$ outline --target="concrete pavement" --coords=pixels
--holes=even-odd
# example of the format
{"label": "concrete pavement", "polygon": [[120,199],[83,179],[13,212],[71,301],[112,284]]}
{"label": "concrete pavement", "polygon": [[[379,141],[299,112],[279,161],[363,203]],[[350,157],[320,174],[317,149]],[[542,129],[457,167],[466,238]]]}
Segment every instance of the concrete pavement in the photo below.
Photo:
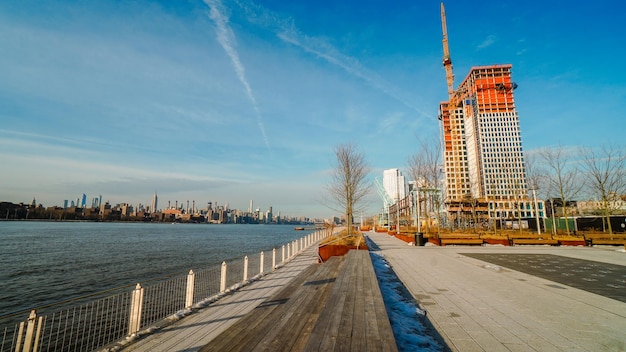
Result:
{"label": "concrete pavement", "polygon": [[[510,247],[500,246],[435,246],[415,247],[386,234],[368,233],[369,238],[379,247],[379,251],[390,264],[397,275],[427,314],[428,318],[453,351],[626,351],[626,303],[613,299],[464,255],[468,253],[515,254],[546,254],[618,265],[618,274],[622,276],[622,283],[626,288],[626,253],[618,251],[613,247],[601,248],[579,247],[523,246]],[[617,284],[616,289],[626,290]]]}

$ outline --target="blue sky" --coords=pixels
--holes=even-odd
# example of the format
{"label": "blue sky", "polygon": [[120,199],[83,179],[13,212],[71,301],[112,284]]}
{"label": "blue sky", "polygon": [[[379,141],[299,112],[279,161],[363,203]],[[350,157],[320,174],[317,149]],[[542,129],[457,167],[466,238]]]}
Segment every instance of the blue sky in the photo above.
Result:
{"label": "blue sky", "polygon": [[[48,207],[87,194],[89,199],[99,195],[112,203],[149,204],[153,192],[159,193],[160,205],[195,200],[201,206],[210,201],[246,210],[251,199],[263,211],[271,206],[285,215],[323,217],[336,214],[324,199],[336,144],[356,143],[372,167],[371,177],[382,177],[382,169],[406,168],[408,157],[417,151],[417,139],[439,134],[437,106],[448,97],[442,64],[440,1],[280,1],[276,0],[136,1],[0,1],[0,200],[30,202],[33,197]],[[590,2],[540,1],[446,1],[449,40],[457,85],[473,66],[512,63],[524,149],[529,153],[546,146],[595,146],[609,142],[623,143],[626,97],[624,2],[603,0]],[[383,206],[372,186],[367,212],[376,213]]]}

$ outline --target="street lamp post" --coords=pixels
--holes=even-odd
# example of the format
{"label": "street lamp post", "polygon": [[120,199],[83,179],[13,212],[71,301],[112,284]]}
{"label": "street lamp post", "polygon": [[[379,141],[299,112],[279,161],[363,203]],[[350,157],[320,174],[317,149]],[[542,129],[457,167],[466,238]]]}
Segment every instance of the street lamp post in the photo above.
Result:
{"label": "street lamp post", "polygon": [[541,235],[541,231],[540,224],[538,206],[536,194],[536,191],[538,187],[535,184],[532,189],[534,204],[535,211],[536,223],[537,227],[538,235]]}
{"label": "street lamp post", "polygon": [[556,236],[556,224],[555,220],[554,203],[554,199],[552,198],[550,199],[551,205],[552,220],[553,226],[553,236]]}

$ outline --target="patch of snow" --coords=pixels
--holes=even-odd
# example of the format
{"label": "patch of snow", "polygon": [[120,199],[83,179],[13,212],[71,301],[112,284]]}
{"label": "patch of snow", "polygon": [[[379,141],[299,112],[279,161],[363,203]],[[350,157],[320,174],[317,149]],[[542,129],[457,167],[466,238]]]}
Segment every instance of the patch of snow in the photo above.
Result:
{"label": "patch of snow", "polygon": [[484,268],[489,269],[496,271],[500,271],[503,269],[500,266],[492,264],[487,264],[483,266]]}
{"label": "patch of snow", "polygon": [[421,309],[396,275],[386,260],[380,255],[374,252],[370,252],[371,258],[391,324],[394,335],[399,351],[442,351],[444,349],[433,335],[433,331],[425,324],[426,312]]}

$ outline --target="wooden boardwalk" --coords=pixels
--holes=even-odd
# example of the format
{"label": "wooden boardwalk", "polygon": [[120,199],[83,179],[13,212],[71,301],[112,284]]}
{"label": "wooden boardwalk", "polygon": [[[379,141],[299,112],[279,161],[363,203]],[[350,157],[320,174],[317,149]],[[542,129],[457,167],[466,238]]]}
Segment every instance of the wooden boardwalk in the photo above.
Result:
{"label": "wooden boardwalk", "polygon": [[324,264],[307,268],[287,286],[274,296],[260,305],[201,349],[202,352],[211,351],[398,351],[368,251],[352,251],[344,257],[333,257]]}
{"label": "wooden boardwalk", "polygon": [[269,299],[288,285],[304,271],[319,266],[318,262],[317,245],[312,245],[304,250],[277,270],[268,274],[261,279],[241,288],[211,304],[198,310],[174,323],[148,328],[151,332],[141,336],[141,337],[119,347],[124,351],[144,352],[197,351],[250,312],[256,307]]}

